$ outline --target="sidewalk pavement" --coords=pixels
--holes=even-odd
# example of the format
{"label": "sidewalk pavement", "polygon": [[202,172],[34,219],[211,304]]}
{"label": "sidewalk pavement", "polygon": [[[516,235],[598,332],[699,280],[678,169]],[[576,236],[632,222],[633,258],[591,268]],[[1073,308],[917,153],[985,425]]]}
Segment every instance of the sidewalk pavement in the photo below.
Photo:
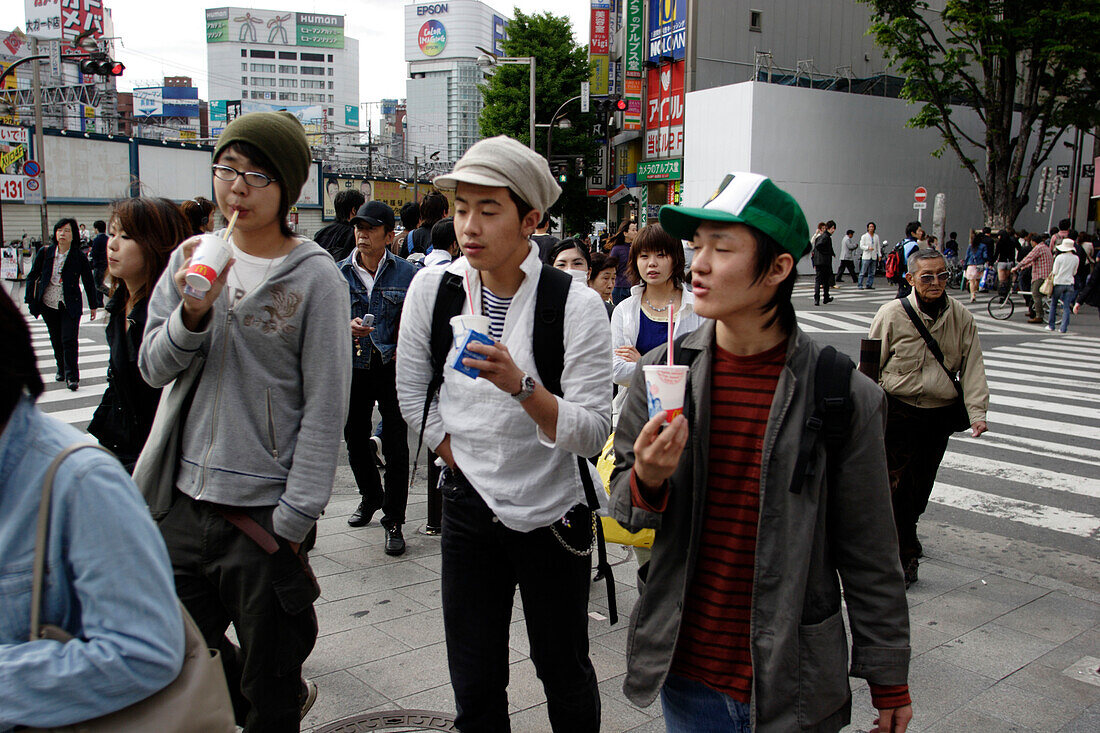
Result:
{"label": "sidewalk pavement", "polygon": [[[909,674],[916,716],[910,729],[916,733],[1001,732],[1096,733],[1100,724],[1100,593],[960,557],[942,557],[930,546],[917,583],[909,592],[913,656]],[[440,596],[440,539],[417,533],[426,516],[425,480],[410,496],[405,534],[409,550],[397,559],[383,554],[384,535],[376,519],[367,527],[353,530],[345,521],[359,501],[349,467],[338,468],[333,498],[319,524],[318,541],[311,559],[323,593],[316,606],[321,636],[303,672],[318,683],[320,696],[302,725],[305,731],[357,714],[403,708],[455,712],[447,670]],[[620,624],[608,624],[604,582],[592,584],[591,655],[602,693],[603,732],[663,733],[659,701],[646,709],[635,708],[622,694],[628,616],[636,598],[634,556],[623,547],[608,546],[615,569]],[[528,656],[527,636],[517,592],[511,628],[509,698],[512,728],[518,733],[550,731],[543,692]],[[865,681],[853,678],[853,723],[846,731],[868,731],[875,717]]]}

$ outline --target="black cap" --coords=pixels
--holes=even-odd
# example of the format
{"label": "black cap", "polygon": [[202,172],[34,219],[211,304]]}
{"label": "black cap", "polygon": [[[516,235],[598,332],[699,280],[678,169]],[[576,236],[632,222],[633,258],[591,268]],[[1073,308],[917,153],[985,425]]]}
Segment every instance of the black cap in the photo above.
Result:
{"label": "black cap", "polygon": [[374,226],[383,226],[386,231],[392,231],[395,227],[395,217],[392,208],[388,205],[380,201],[368,201],[359,208],[355,216],[351,218],[350,222],[354,225],[358,220]]}

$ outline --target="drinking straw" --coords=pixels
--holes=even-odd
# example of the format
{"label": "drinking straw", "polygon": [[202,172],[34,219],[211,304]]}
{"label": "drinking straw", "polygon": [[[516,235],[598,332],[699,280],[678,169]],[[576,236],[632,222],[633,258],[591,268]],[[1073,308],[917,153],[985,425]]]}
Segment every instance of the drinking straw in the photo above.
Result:
{"label": "drinking straw", "polygon": [[239,213],[239,210],[234,210],[230,218],[225,231],[224,236],[224,240],[229,242],[229,239],[235,226]]}
{"label": "drinking straw", "polygon": [[466,284],[466,292],[470,309],[471,315],[476,314],[474,307],[472,296],[472,287],[469,280],[468,272],[464,273],[464,277]]}
{"label": "drinking straw", "polygon": [[673,347],[674,345],[674,326],[675,306],[674,301],[670,299],[668,306],[668,315],[667,338],[668,342],[667,349],[667,366],[674,366],[674,361]]}

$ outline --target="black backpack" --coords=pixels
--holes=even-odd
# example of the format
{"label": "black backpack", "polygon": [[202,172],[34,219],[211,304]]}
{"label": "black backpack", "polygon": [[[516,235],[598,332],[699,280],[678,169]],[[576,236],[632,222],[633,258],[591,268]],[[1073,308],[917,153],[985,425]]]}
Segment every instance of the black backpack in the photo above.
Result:
{"label": "black backpack", "polygon": [[[544,387],[556,396],[563,396],[561,377],[564,366],[564,334],[565,306],[572,280],[565,272],[543,264],[536,292],[535,312],[532,341],[536,369]],[[447,271],[440,283],[433,310],[430,341],[430,360],[432,375],[426,396],[413,471],[414,477],[430,405],[443,384],[445,360],[453,341],[450,318],[461,313],[465,297],[462,277]],[[609,619],[612,626],[618,619],[613,573],[607,558],[602,523],[596,520],[597,577],[603,577],[607,584]],[[585,457],[575,456],[589,510],[595,513],[599,505]]]}
{"label": "black backpack", "polygon": [[[849,357],[839,352],[832,346],[824,346],[819,353],[814,372],[814,410],[807,419],[804,428],[790,488],[791,493],[800,494],[805,481],[811,479],[817,468],[813,462],[813,453],[819,437],[823,436],[826,442],[826,483],[832,485],[836,462],[827,460],[830,454],[843,451],[845,438],[848,434],[854,408],[850,397],[850,381],[854,365]],[[698,352],[693,350],[685,352],[682,347],[683,340],[691,334],[685,334],[677,339],[674,345],[674,363],[690,366]],[[690,407],[693,403],[690,395],[691,383],[689,379],[685,405]]]}

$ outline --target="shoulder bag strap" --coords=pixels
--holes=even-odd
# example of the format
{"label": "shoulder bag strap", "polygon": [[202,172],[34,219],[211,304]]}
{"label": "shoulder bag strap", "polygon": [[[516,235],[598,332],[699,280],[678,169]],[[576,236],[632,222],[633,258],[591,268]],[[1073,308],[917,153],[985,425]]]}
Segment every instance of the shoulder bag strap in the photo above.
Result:
{"label": "shoulder bag strap", "polygon": [[955,385],[961,396],[961,388],[958,383],[957,376],[948,369],[945,364],[944,356],[938,344],[927,329],[907,298],[902,298],[901,301],[903,307],[919,333],[927,344],[929,349],[941,367]]}
{"label": "shoulder bag strap", "polygon": [[109,451],[99,445],[82,443],[69,446],[56,456],[47,469],[43,482],[37,518],[35,549],[33,564],[30,630],[30,641],[36,640],[40,637],[42,604],[44,592],[46,556],[50,522],[52,493],[55,476],[63,460],[80,449],[93,448],[112,455]]}

